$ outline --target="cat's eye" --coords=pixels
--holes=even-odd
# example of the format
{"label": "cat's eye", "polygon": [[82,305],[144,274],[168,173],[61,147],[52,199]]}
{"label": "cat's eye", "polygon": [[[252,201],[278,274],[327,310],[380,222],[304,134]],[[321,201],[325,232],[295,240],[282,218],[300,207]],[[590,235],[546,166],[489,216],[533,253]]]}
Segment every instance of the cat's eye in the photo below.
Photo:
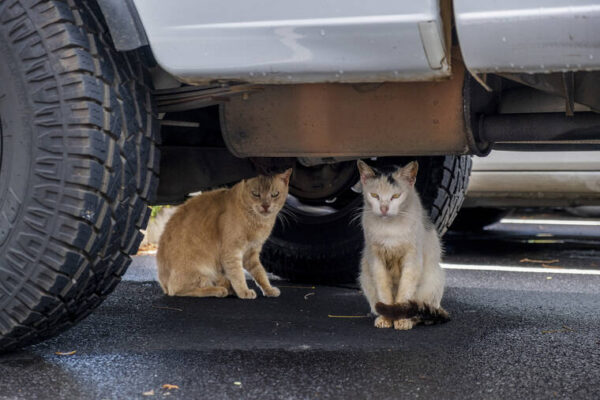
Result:
{"label": "cat's eye", "polygon": [[400,196],[401,195],[397,193],[393,195],[392,194],[392,199],[398,199]]}
{"label": "cat's eye", "polygon": [[274,198],[275,198],[279,196],[279,192],[275,192],[270,195]]}
{"label": "cat's eye", "polygon": [[259,196],[260,198],[260,193],[256,191],[252,191],[252,194],[253,196],[258,198]]}
{"label": "cat's eye", "polygon": [[370,193],[370,195],[374,198],[379,199],[379,195],[376,193]]}

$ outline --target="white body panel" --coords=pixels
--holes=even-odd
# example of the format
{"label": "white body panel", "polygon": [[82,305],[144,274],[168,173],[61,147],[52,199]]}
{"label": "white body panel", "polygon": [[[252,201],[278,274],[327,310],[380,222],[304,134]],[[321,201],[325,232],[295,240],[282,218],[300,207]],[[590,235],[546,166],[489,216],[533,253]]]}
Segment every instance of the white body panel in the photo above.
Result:
{"label": "white body panel", "polygon": [[407,1],[307,0],[299,2],[268,0],[229,1],[201,0],[134,0],[154,56],[161,67],[183,81],[197,83],[220,79],[264,83],[346,82],[367,82],[427,80],[442,78],[451,74],[446,57],[438,0]]}
{"label": "white body panel", "polygon": [[[306,0],[301,2],[266,0],[233,1],[229,0],[179,0],[172,2],[161,0],[133,0],[154,55],[160,66],[181,80],[191,83],[201,83],[220,79],[272,84],[286,83],[415,81],[439,79],[450,75],[439,5],[435,0],[409,1]],[[542,72],[600,70],[600,0],[453,0],[453,6],[459,43],[467,69],[474,72]]]}
{"label": "white body panel", "polygon": [[480,158],[475,156],[464,207],[481,206],[504,207],[523,206],[553,206],[600,205],[600,151],[580,152],[526,152],[494,151],[488,157]]}
{"label": "white body panel", "polygon": [[600,151],[582,151],[576,152],[572,151],[532,152],[504,151],[493,151],[488,157],[473,157],[473,171],[483,172],[484,171],[593,171],[600,172]]}
{"label": "white body panel", "polygon": [[573,70],[600,70],[600,1],[593,0],[454,0],[454,9],[457,33],[465,64],[473,72],[555,72]]}

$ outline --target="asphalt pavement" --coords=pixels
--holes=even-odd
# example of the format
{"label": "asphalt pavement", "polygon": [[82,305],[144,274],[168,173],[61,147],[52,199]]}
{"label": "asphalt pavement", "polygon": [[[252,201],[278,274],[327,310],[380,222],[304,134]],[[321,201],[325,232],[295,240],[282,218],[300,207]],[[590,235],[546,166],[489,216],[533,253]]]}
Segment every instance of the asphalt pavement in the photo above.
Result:
{"label": "asphalt pavement", "polygon": [[577,225],[573,224],[500,223],[483,232],[446,235],[447,287],[442,305],[451,313],[452,321],[442,325],[417,327],[409,331],[374,328],[366,302],[356,286],[331,287],[275,281],[283,293],[278,299],[260,297],[256,300],[172,298],[164,296],[155,280],[153,256],[137,256],[125,278],[112,295],[87,319],[58,337],[32,347],[0,357],[0,399],[143,399],[162,398],[185,399],[396,399],[401,398],[456,399],[558,398],[579,399],[600,399],[600,224]]}

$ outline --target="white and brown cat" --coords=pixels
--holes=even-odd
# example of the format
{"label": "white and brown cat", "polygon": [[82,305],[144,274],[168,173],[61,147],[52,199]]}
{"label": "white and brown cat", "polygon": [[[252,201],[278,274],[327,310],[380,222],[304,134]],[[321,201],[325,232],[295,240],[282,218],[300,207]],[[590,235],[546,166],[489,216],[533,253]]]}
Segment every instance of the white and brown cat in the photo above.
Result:
{"label": "white and brown cat", "polygon": [[243,299],[256,299],[256,292],[248,288],[244,273],[245,268],[255,280],[265,296],[276,297],[280,295],[279,289],[271,285],[259,257],[263,245],[271,233],[278,213],[284,205],[288,191],[289,180],[292,170],[271,177],[261,176],[239,182],[230,189],[219,189],[207,192],[192,198],[178,208],[167,224],[159,242],[157,257],[159,282],[166,295],[173,296],[222,297],[234,294]]}
{"label": "white and brown cat", "polygon": [[442,250],[437,232],[424,211],[418,194],[414,186],[418,169],[418,165],[416,161],[388,173],[380,171],[359,160],[358,165],[364,200],[362,223],[365,239],[365,246],[361,261],[360,284],[373,312],[377,315],[375,326],[379,328],[411,329],[417,323],[429,324],[449,321],[449,315],[440,305],[444,290],[445,276],[440,264]]}

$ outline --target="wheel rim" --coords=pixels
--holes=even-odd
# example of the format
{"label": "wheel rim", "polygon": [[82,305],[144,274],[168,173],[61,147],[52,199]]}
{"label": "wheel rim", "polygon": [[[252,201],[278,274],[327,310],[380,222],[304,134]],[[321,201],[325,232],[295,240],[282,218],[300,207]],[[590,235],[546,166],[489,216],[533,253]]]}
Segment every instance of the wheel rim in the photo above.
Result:
{"label": "wheel rim", "polygon": [[[296,218],[301,218],[303,223],[316,224],[329,222],[345,218],[350,214],[358,210],[362,202],[361,195],[352,188],[359,180],[354,161],[351,162],[342,162],[335,164],[327,164],[314,167],[305,167],[300,164],[296,165],[295,172],[290,183],[290,193],[286,201],[284,212],[288,211]],[[317,190],[310,191],[311,186]]]}
{"label": "wheel rim", "polygon": [[290,193],[307,204],[318,204],[329,199],[333,199],[346,192],[358,179],[358,174],[355,163],[351,161],[344,161],[330,164],[322,164],[314,166],[306,166],[299,162],[296,163],[290,185]]}

